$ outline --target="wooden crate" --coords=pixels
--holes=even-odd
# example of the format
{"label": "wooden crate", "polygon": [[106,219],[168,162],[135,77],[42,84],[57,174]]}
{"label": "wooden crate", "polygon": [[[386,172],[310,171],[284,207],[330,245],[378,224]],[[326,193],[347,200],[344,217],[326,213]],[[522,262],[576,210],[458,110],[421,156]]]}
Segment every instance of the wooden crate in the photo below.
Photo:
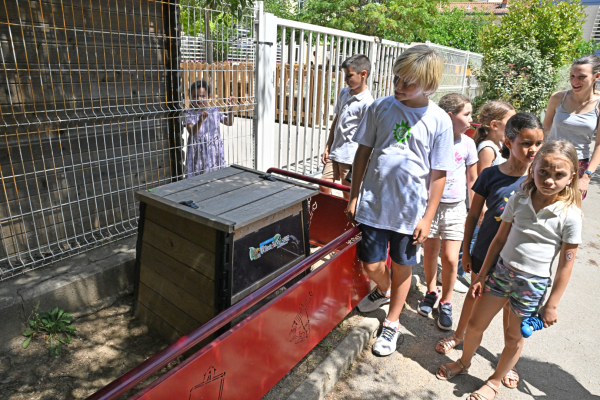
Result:
{"label": "wooden crate", "polygon": [[[264,178],[261,172],[238,166],[233,166],[154,189],[140,191],[135,194],[140,201],[140,216],[136,266],[136,314],[151,328],[170,341],[188,333],[290,268],[309,254],[307,212],[306,199],[319,192],[315,187],[278,178],[273,182]],[[198,205],[196,209],[179,203],[189,200]]]}

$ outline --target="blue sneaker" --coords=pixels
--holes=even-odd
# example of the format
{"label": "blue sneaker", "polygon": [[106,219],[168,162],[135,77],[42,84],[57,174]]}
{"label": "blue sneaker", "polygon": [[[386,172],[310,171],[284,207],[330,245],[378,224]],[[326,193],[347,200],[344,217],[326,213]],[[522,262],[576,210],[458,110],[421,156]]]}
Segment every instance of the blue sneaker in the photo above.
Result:
{"label": "blue sneaker", "polygon": [[452,311],[452,307],[451,303],[443,303],[439,302],[438,309],[439,314],[438,319],[438,325],[440,329],[445,330],[452,330],[453,326]]}
{"label": "blue sneaker", "polygon": [[417,310],[420,315],[427,317],[431,316],[432,312],[439,297],[437,292],[431,292],[427,293],[423,299],[419,304]]}

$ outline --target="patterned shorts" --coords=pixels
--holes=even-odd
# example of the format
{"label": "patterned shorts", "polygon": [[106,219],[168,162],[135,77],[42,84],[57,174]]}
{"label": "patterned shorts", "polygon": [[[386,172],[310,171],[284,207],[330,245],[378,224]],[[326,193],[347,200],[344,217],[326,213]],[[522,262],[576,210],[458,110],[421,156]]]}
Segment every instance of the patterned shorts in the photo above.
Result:
{"label": "patterned shorts", "polygon": [[503,260],[500,257],[494,271],[488,277],[486,281],[485,291],[488,293],[497,297],[508,297],[511,308],[515,314],[522,318],[526,318],[537,314],[538,311],[544,300],[548,287],[551,286],[551,278],[540,277],[512,269],[504,264]]}

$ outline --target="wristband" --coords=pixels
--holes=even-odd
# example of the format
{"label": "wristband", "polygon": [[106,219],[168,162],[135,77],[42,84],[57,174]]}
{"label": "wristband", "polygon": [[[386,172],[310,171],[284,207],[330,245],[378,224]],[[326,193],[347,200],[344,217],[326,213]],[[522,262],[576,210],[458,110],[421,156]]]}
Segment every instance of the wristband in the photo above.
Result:
{"label": "wristband", "polygon": [[590,179],[594,176],[595,172],[589,170],[585,170],[584,173],[588,175],[589,175]]}

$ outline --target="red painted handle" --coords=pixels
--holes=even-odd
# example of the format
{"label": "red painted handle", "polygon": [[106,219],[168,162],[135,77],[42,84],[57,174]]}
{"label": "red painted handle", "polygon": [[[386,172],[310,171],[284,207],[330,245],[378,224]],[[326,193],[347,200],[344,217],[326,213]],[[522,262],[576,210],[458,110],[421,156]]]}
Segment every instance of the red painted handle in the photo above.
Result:
{"label": "red painted handle", "polygon": [[345,192],[350,192],[351,187],[344,185],[335,183],[307,176],[300,174],[277,168],[269,168],[266,173],[274,173],[285,176],[304,181],[339,190]]}

